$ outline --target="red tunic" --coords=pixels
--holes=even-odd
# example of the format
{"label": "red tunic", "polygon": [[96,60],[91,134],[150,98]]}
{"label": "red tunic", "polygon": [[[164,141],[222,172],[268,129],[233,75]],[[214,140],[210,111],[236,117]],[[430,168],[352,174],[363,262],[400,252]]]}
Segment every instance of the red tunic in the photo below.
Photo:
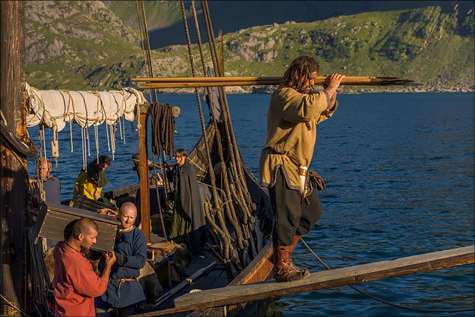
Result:
{"label": "red tunic", "polygon": [[73,251],[62,242],[58,242],[53,252],[55,265],[53,285],[54,285],[56,305],[55,308],[55,316],[95,316],[94,297],[101,296],[107,290],[107,282],[96,275],[92,268],[91,264],[82,253]]}

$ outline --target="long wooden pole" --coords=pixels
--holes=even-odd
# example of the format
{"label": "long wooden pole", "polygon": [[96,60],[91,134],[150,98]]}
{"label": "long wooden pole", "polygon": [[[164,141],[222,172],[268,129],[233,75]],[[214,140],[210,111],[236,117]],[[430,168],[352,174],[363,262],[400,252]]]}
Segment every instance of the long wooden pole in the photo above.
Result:
{"label": "long wooden pole", "polygon": [[[0,142],[0,217],[1,224],[0,249],[1,266],[0,273],[0,293],[4,298],[0,298],[0,315],[19,315],[18,309],[26,312],[27,295],[26,231],[27,199],[27,181],[28,177],[26,169],[27,162],[26,157],[15,150],[9,142],[1,137]],[[24,105],[25,73],[25,34],[24,1],[0,1],[0,50],[1,54],[0,69],[0,107],[9,129],[19,138],[24,141],[26,137],[26,127],[25,123],[26,113]],[[7,299],[16,309],[6,302]]]}
{"label": "long wooden pole", "polygon": [[219,62],[221,73],[219,76],[224,76],[224,57],[223,40],[222,31],[223,30],[219,29],[218,34],[219,52]]}
{"label": "long wooden pole", "polygon": [[140,124],[139,131],[139,164],[138,169],[140,184],[140,204],[141,222],[142,230],[146,237],[148,243],[150,243],[150,204],[149,179],[147,141],[147,126],[148,112],[149,104],[138,105],[138,123]]}
{"label": "long wooden pole", "polygon": [[[132,78],[132,82],[146,82],[144,86],[138,87],[141,89],[178,88],[208,87],[211,86],[236,86],[271,85],[280,85],[281,77],[196,77],[194,78]],[[380,77],[358,76],[348,76],[342,79],[341,85],[370,86],[401,85],[420,85],[408,79],[402,79],[394,77]],[[317,76],[314,81],[315,85],[322,85],[327,77],[325,76]]]}
{"label": "long wooden pole", "polygon": [[175,308],[142,314],[134,316],[155,316],[205,308],[230,305],[277,297],[354,284],[419,273],[465,265],[473,264],[475,259],[474,245],[470,246],[402,258],[394,260],[366,264],[313,273],[308,277],[302,280],[284,283],[277,283],[273,280],[257,283],[239,285],[186,294],[175,299]]}

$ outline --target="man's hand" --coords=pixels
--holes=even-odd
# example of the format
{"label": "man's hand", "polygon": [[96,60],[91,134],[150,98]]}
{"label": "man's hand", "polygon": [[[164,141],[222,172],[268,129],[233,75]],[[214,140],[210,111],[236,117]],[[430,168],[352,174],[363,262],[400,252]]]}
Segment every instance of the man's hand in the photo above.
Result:
{"label": "man's hand", "polygon": [[116,257],[114,253],[115,252],[104,252],[103,256],[105,261],[106,266],[107,266],[111,267],[116,261]]}
{"label": "man's hand", "polygon": [[103,255],[103,257],[105,261],[105,267],[100,278],[107,282],[109,281],[110,274],[112,265],[116,262],[116,257],[114,253],[115,252],[104,252]]}
{"label": "man's hand", "polygon": [[323,84],[324,89],[326,90],[330,97],[331,98],[334,94],[338,88],[342,80],[345,76],[346,75],[335,74],[331,74],[333,75],[328,75]]}
{"label": "man's hand", "polygon": [[109,208],[100,208],[102,209],[97,209],[97,212],[101,214],[110,215],[108,216],[113,216],[117,217],[118,216],[118,212]]}

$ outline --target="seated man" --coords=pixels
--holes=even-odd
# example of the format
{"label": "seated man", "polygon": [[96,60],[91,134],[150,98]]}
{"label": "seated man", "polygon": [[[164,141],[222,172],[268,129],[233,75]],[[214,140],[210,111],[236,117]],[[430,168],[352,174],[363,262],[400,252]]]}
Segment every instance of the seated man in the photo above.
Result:
{"label": "seated man", "polygon": [[[135,205],[131,202],[127,202],[122,204],[119,211],[118,218],[121,223],[118,230],[114,248],[114,252],[117,259],[116,263],[112,267],[110,278],[106,292],[101,296],[95,299],[96,313],[99,316],[109,316],[112,311],[116,310],[119,317],[135,314],[135,305],[147,301],[142,287],[138,280],[140,274],[140,270],[145,266],[145,262],[147,258],[147,241],[143,232],[134,226],[137,215],[137,210]],[[99,263],[99,271],[104,270],[104,262]]]}
{"label": "seated man", "polygon": [[75,187],[73,191],[73,197],[69,205],[73,206],[77,196],[80,195],[85,195],[87,198],[95,200],[99,199],[101,196],[102,187],[106,185],[108,181],[107,177],[103,171],[112,163],[109,157],[105,155],[99,157],[99,161],[95,159],[87,165],[87,169],[81,171],[75,183]]}
{"label": "seated man", "polygon": [[41,180],[42,184],[42,191],[41,196],[42,200],[59,204],[61,203],[60,195],[61,187],[61,183],[59,179],[55,176],[50,174],[52,167],[51,161],[47,158],[39,158],[37,162],[37,166],[38,176],[33,179],[29,180],[32,185],[37,185],[40,189],[39,183]]}
{"label": "seated man", "polygon": [[53,253],[54,257],[54,275],[53,284],[55,292],[55,316],[95,316],[94,303],[94,298],[103,294],[106,290],[112,265],[116,260],[114,253],[104,253],[105,267],[100,278],[95,274],[91,264],[82,252],[84,249],[88,249],[96,242],[96,238],[98,234],[98,226],[93,220],[86,218],[81,218],[72,225],[72,232],[65,242],[57,242]]}
{"label": "seated man", "polygon": [[[60,192],[61,190],[61,183],[58,177],[50,174],[52,167],[51,161],[47,158],[39,158],[37,162],[37,177],[29,180],[30,184],[35,188],[40,191],[41,198],[43,201],[56,203],[61,204]],[[43,244],[43,250],[46,251],[47,249],[56,245],[57,241],[49,239],[41,239]]]}
{"label": "seated man", "polygon": [[206,228],[205,215],[198,185],[196,169],[191,164],[186,161],[187,157],[187,153],[185,149],[180,148],[175,152],[177,164],[173,168],[170,175],[174,182],[175,194],[174,213],[170,233],[170,238],[177,243],[190,243],[192,252],[196,253],[203,250],[206,239]]}

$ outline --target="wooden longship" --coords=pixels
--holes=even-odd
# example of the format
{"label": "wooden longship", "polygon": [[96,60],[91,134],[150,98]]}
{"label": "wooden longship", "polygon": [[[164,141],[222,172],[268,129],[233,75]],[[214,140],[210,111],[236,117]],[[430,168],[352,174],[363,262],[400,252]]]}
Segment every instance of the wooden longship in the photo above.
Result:
{"label": "wooden longship", "polygon": [[[118,205],[126,201],[133,201],[140,205],[142,229],[151,243],[149,261],[164,288],[163,295],[158,299],[142,306],[141,314],[149,316],[176,313],[183,315],[200,316],[245,315],[260,316],[265,314],[271,297],[314,290],[324,288],[317,285],[325,274],[316,273],[306,280],[277,287],[272,284],[272,248],[271,233],[273,220],[268,192],[259,186],[258,182],[242,161],[234,137],[229,135],[230,116],[221,121],[211,121],[204,130],[202,136],[188,156],[189,161],[197,170],[198,180],[210,189],[203,200],[208,204],[207,217],[209,224],[207,249],[190,259],[189,263],[181,265],[182,272],[177,272],[176,249],[156,256],[151,239],[154,233],[153,227],[149,226],[151,215],[163,212],[158,219],[166,218],[167,203],[163,206],[149,198],[155,196],[159,200],[171,190],[167,185],[151,184],[149,174],[146,127],[148,105],[141,105],[136,108],[141,127],[139,131],[139,162],[137,168],[141,183],[105,193],[105,197],[116,200]],[[0,143],[1,153],[0,210],[3,223],[0,247],[2,262],[0,293],[11,301],[0,301],[1,315],[14,315],[29,309],[26,256],[27,237],[24,230],[11,230],[27,228],[27,189],[24,183],[27,153],[19,151],[3,135]],[[0,108],[6,118],[2,124],[11,130],[16,138],[27,141],[25,120],[26,100],[22,99],[25,87],[24,76],[24,28],[23,3],[19,1],[2,1],[0,13],[2,46],[0,96]],[[463,255],[464,260],[443,258],[444,263],[438,266],[423,260],[424,271],[473,263],[473,247]],[[272,85],[278,83],[277,79],[251,80],[241,80],[223,82],[218,86],[235,85]],[[205,299],[188,294],[198,290],[209,296],[220,293],[232,299],[226,301],[205,303]],[[232,294],[233,288],[246,291],[247,287],[262,295],[252,297]],[[350,282],[340,282],[338,286],[352,284],[355,278],[349,269],[345,276]],[[153,84],[145,85],[145,89],[154,89],[163,86]],[[230,206],[234,207],[235,213],[225,213]],[[242,285],[263,282],[259,287]],[[395,80],[392,84],[405,84],[409,82]],[[291,291],[286,293],[279,292],[276,287]],[[178,285],[172,284],[173,274],[177,281]],[[188,298],[190,302],[191,306],[185,305]],[[212,86],[208,83],[199,86]],[[221,220],[220,227],[215,223]]]}
{"label": "wooden longship", "polygon": [[[168,298],[166,302],[154,307],[154,302],[143,306],[142,314],[151,310],[159,312],[160,310],[173,308],[175,299],[194,290],[210,290],[231,285],[238,285],[268,280],[273,278],[272,249],[271,233],[272,227],[272,213],[268,193],[260,187],[256,179],[243,163],[243,170],[248,190],[256,208],[252,214],[255,218],[254,229],[252,233],[253,244],[257,249],[253,257],[250,244],[246,249],[243,259],[247,257],[250,262],[240,271],[235,269],[234,264],[225,264],[219,250],[211,250],[216,244],[216,235],[208,234],[208,249],[194,258],[186,269],[186,275],[191,276],[197,271],[215,262],[217,263],[212,269],[206,272],[180,291]],[[246,303],[236,304],[225,307],[217,307],[198,310],[191,314],[197,316],[210,314],[221,315],[224,308],[231,316],[244,309],[247,315],[264,315],[268,308],[269,300],[262,300],[255,303]],[[189,162],[198,170],[198,178],[201,183],[208,184],[210,179],[206,172],[207,165],[204,158],[205,144],[205,137],[202,136],[188,156]],[[137,192],[140,188],[140,183],[124,188],[103,193],[105,197],[116,200],[119,205],[126,201],[133,201],[140,198]],[[211,157],[215,159],[212,163],[213,167],[219,163],[218,146],[215,142],[215,126],[210,123],[205,130],[211,150]],[[156,202],[156,186],[151,185],[149,192],[151,197],[150,202],[150,213],[159,216]],[[158,263],[154,266],[158,274],[166,272],[169,268],[168,259],[159,258],[162,263]],[[164,191],[165,185],[159,185],[159,193]],[[223,123],[219,123],[217,129],[224,129]],[[159,279],[163,284],[167,283],[159,275]],[[232,233],[232,225],[228,223],[229,229]],[[163,292],[170,291],[174,287],[170,287]],[[230,269],[234,272],[228,272],[230,266],[234,266]],[[225,151],[225,157],[230,155]],[[151,227],[156,227],[154,221]],[[217,187],[223,186],[218,182]]]}

